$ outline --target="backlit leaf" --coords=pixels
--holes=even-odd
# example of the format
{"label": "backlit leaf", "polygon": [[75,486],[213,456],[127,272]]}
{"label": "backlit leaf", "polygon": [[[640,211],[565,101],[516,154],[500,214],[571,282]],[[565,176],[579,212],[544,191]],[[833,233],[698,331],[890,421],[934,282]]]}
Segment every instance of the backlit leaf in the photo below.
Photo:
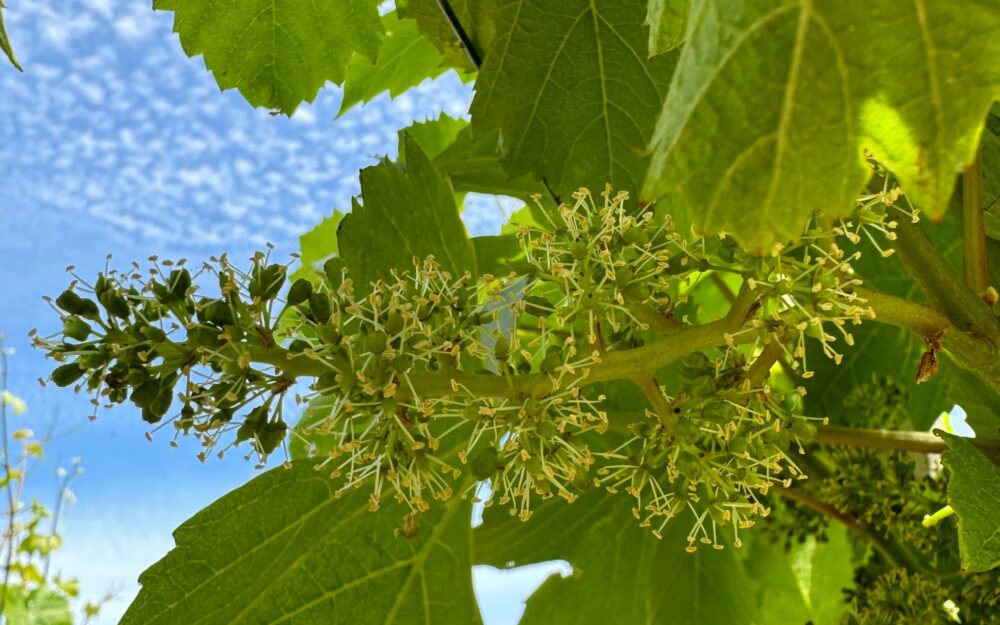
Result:
{"label": "backlit leaf", "polygon": [[648,11],[646,22],[650,30],[649,41],[649,55],[653,56],[667,52],[683,44],[687,26],[692,0],[649,0]]}
{"label": "backlit leaf", "polygon": [[649,201],[675,191],[683,196],[697,226],[710,231],[730,231],[755,251],[798,235],[813,211],[820,209],[834,215],[847,213],[870,175],[862,160],[866,149],[896,173],[911,202],[937,218],[945,212],[957,174],[972,157],[987,110],[1000,93],[1000,65],[994,62],[1000,51],[1000,5],[990,0],[938,2],[900,0],[872,3],[861,0],[812,1],[808,0],[703,0],[691,14],[692,26],[651,144],[653,161],[641,195]]}
{"label": "backlit leaf", "polygon": [[852,548],[845,526],[838,524],[829,527],[827,540],[821,542],[811,537],[787,550],[782,545],[766,545],[753,541],[746,562],[747,572],[759,588],[758,594],[761,612],[759,624],[764,625],[785,625],[791,623],[812,623],[816,625],[836,625],[849,606],[844,590],[854,587],[854,569],[852,561]]}

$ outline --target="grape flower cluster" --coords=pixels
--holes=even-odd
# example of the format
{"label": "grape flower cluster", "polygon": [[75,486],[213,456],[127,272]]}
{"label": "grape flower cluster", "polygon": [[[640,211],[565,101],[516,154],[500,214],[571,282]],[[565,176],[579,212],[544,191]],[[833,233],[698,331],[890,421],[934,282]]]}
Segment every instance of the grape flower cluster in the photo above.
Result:
{"label": "grape flower cluster", "polygon": [[[861,252],[844,250],[837,242],[875,236],[892,238],[892,225],[879,201],[863,200],[850,221],[816,217],[799,240],[759,257],[747,254],[726,234],[710,237],[687,233],[653,207],[633,208],[626,194],[607,189],[596,197],[583,188],[548,215],[551,225],[525,224],[517,232],[521,253],[505,275],[457,274],[430,256],[370,284],[356,284],[339,258],[311,276],[289,280],[288,267],[259,252],[243,272],[223,255],[197,269],[151,257],[149,269],[105,270],[91,283],[78,276],[52,303],[64,322],[62,331],[48,338],[35,333],[34,342],[59,363],[50,380],[92,393],[95,407],[133,402],[156,431],[172,423],[174,437],[190,433],[200,441],[202,459],[244,444],[263,462],[290,439],[343,490],[369,488],[372,510],[389,495],[417,514],[439,500],[475,494],[477,481],[490,480],[495,504],[526,521],[539,500],[558,496],[570,502],[590,487],[629,494],[639,523],[659,535],[667,521],[685,512],[693,517],[688,546],[740,544],[740,532],[768,513],[764,495],[805,475],[793,458],[816,433],[817,422],[800,414],[801,387],[779,391],[771,382],[773,368],[809,378],[806,341],[818,341],[825,356],[840,361],[839,343],[852,344],[850,326],[872,316],[849,265]],[[739,283],[730,312],[715,321],[697,325],[681,313],[692,289],[714,273]],[[624,428],[612,423],[596,382],[634,380],[651,408]],[[309,418],[290,429],[285,414],[290,398],[310,403]],[[664,380],[662,366],[681,360],[679,380]],[[202,295],[200,284],[218,284],[214,294]]]}

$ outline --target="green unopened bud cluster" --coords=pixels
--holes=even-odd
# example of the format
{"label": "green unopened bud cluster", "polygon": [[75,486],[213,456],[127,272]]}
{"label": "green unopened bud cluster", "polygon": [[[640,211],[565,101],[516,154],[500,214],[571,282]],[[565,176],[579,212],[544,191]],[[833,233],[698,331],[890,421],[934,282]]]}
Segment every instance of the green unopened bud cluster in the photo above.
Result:
{"label": "green unopened bud cluster", "polygon": [[[150,258],[152,266],[144,276],[135,264],[130,272],[105,271],[91,285],[77,276],[73,284],[53,301],[63,320],[62,340],[45,339],[33,333],[35,343],[62,364],[52,372],[51,380],[59,386],[72,386],[92,392],[94,407],[130,402],[138,407],[145,422],[156,425],[169,418],[179,432],[193,432],[202,439],[207,452],[215,448],[222,433],[235,432],[234,443],[249,441],[260,456],[266,457],[283,443],[288,426],[282,417],[282,398],[295,381],[279,372],[250,368],[250,350],[276,348],[274,305],[286,279],[287,267],[269,262],[264,254],[256,255],[249,273],[238,272],[223,256],[192,274],[183,260],[176,263]],[[198,296],[195,279],[211,274],[219,286],[217,296]]]}
{"label": "green unopened bud cluster", "polygon": [[[505,276],[452,275],[431,256],[372,284],[355,284],[339,258],[329,261],[315,279],[287,280],[287,266],[258,253],[244,273],[222,256],[192,274],[183,263],[153,262],[147,273],[104,271],[92,285],[79,278],[53,302],[64,321],[61,334],[34,340],[60,363],[50,379],[94,393],[94,405],[134,402],[147,422],[197,436],[206,457],[247,441],[261,461],[281,447],[290,431],[283,414],[288,397],[309,402],[314,418],[292,430],[316,466],[346,488],[370,488],[373,510],[389,495],[421,512],[434,500],[475,493],[475,481],[491,480],[494,503],[527,520],[537,500],[557,496],[569,501],[594,484],[634,496],[636,517],[658,535],[666,521],[686,509],[695,515],[690,544],[739,542],[739,531],[768,511],[760,498],[772,487],[802,475],[789,453],[815,435],[815,426],[795,411],[801,389],[778,393],[767,380],[776,355],[807,377],[805,340],[818,339],[829,357],[839,358],[833,343],[852,340],[846,327],[872,315],[852,290],[851,259],[834,241],[859,219],[882,228],[883,220],[863,205],[855,221],[812,227],[799,241],[760,258],[746,254],[729,238],[686,235],[669,216],[629,208],[626,194],[607,190],[597,199],[584,189],[550,215],[551,225],[526,224],[517,232],[522,253]],[[652,379],[658,372],[619,357],[632,349],[654,350],[672,341],[671,334],[694,329],[686,314],[675,314],[710,271],[741,279],[741,315],[728,320],[727,331],[683,360],[682,391],[655,397],[647,418],[632,425],[630,439],[610,452],[600,436],[610,427],[603,396],[592,391],[592,381]],[[213,294],[201,295],[198,282],[218,284]]]}

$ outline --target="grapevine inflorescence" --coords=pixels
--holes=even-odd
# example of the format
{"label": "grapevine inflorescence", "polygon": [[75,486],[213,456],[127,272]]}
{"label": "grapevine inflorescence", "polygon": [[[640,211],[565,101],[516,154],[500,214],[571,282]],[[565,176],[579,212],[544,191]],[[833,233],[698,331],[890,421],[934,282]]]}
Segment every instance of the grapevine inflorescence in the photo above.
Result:
{"label": "grapevine inflorescence", "polygon": [[[311,402],[314,417],[291,432],[315,463],[343,488],[370,487],[373,510],[388,493],[419,513],[433,500],[475,493],[475,480],[492,480],[494,503],[527,520],[536,500],[559,496],[569,501],[594,485],[633,496],[635,517],[658,535],[667,521],[684,512],[694,517],[688,546],[740,544],[740,531],[768,512],[767,491],[805,476],[795,458],[816,434],[817,423],[800,414],[802,388],[772,384],[774,363],[796,376],[811,377],[805,341],[818,340],[826,356],[840,362],[839,342],[851,344],[850,326],[874,315],[853,289],[860,284],[849,265],[861,252],[845,250],[837,241],[894,236],[883,204],[865,199],[851,220],[816,218],[799,240],[760,257],[747,254],[729,236],[690,236],[653,208],[631,209],[626,194],[607,190],[596,198],[583,189],[549,215],[552,226],[524,225],[517,233],[522,253],[507,275],[455,275],[429,256],[372,284],[354,284],[339,258],[327,263],[318,280],[287,278],[288,268],[260,252],[243,273],[222,256],[193,272],[182,262],[153,261],[148,272],[106,270],[92,284],[79,277],[54,302],[65,324],[59,336],[34,340],[61,364],[50,377],[57,385],[88,389],[95,405],[133,402],[157,429],[171,422],[176,433],[193,433],[203,445],[202,458],[246,442],[263,461],[287,440],[286,397]],[[697,325],[683,311],[691,290],[711,273],[731,277],[740,287],[729,312],[714,321]],[[611,422],[594,382],[633,380],[645,394],[651,408],[624,429]],[[680,386],[668,393],[655,376],[663,366],[681,361]],[[213,277],[218,294],[201,295],[197,284]]]}

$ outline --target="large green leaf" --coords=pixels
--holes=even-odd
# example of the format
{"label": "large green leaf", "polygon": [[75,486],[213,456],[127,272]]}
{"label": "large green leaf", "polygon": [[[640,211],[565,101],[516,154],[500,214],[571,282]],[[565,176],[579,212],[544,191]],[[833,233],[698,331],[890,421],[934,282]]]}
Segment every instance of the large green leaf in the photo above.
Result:
{"label": "large green leaf", "polygon": [[992,0],[891,0],[874,3],[863,0],[702,0],[691,14],[692,26],[652,141],[653,161],[642,194],[649,201],[671,192],[682,194],[699,228],[730,231],[753,249],[764,250],[774,241],[796,237],[816,208],[838,215],[849,211],[870,174],[862,159],[865,148],[896,173],[912,202],[938,218],[945,212],[957,173],[971,160],[987,110],[1000,93],[1000,37],[1000,5]]}
{"label": "large green leaf", "polygon": [[350,56],[356,53],[375,61],[381,41],[382,27],[375,0],[338,0],[334,2],[315,2],[311,0],[255,0],[206,2],[202,0],[154,0],[154,9],[175,11],[174,29],[179,35],[183,49],[190,56],[203,54],[208,69],[212,71],[221,89],[237,88],[251,105],[276,109],[290,115],[302,101],[313,101],[319,89],[328,81],[342,83]]}
{"label": "large green leaf", "polygon": [[620,189],[636,191],[647,167],[638,151],[651,140],[654,121],[664,96],[677,56],[670,54],[647,60],[648,37],[642,26],[647,7],[642,0],[598,3],[591,0],[502,0],[498,20],[498,37],[483,65],[471,110],[475,135],[499,129],[506,152],[505,167],[515,177],[529,172],[546,180],[561,194],[585,185],[600,191],[607,182]]}
{"label": "large green leaf", "polygon": [[123,618],[122,625],[293,625],[449,623],[465,625],[479,621],[471,584],[470,553],[470,511],[468,503],[456,497],[421,516],[418,534],[410,540],[395,536],[405,507],[385,504],[377,514],[368,510],[368,492],[359,489],[336,498],[335,484],[309,462],[300,462],[287,469],[279,466],[226,495],[180,526],[175,532],[176,548],[140,576],[141,591]]}
{"label": "large green leaf", "polygon": [[649,55],[654,56],[667,52],[681,45],[684,41],[692,0],[649,0],[647,17],[646,22],[650,30],[649,39]]}
{"label": "large green leaf", "polygon": [[745,562],[748,574],[759,588],[760,625],[781,625],[811,623],[815,625],[836,625],[848,607],[845,590],[854,587],[854,568],[852,562],[852,549],[845,526],[838,524],[829,527],[827,541],[821,542],[811,537],[787,550],[779,545],[763,545],[754,540],[749,556]]}
{"label": "large green leaf", "polygon": [[403,140],[404,168],[387,160],[361,171],[362,204],[355,200],[352,212],[342,220],[338,234],[339,251],[355,281],[362,286],[379,279],[389,279],[391,270],[411,270],[414,259],[434,255],[444,269],[457,276],[466,271],[476,272],[475,254],[457,210],[451,185],[439,173],[415,140],[407,136]]}
{"label": "large green leaf", "polygon": [[570,505],[559,499],[542,505],[525,524],[507,514],[506,509],[488,508],[483,525],[475,530],[475,561],[502,567],[512,562],[518,565],[557,559],[568,560],[574,571],[570,578],[551,577],[528,601],[522,625],[572,623],[579,625],[618,623],[721,625],[754,622],[755,609],[753,595],[747,592],[750,582],[734,549],[715,551],[705,546],[692,555],[685,552],[687,530],[684,521],[671,522],[660,541],[632,520],[629,498],[623,494],[613,495],[594,489]]}
{"label": "large green leaf", "polygon": [[959,548],[963,570],[967,572],[981,572],[1000,566],[1000,469],[970,443],[960,437],[937,431],[951,449],[943,454],[943,460],[950,473],[948,485],[948,502],[959,516]]}
{"label": "large green leaf", "polygon": [[23,71],[22,67],[18,62],[14,54],[3,20],[3,10],[5,7],[4,3],[0,0],[0,51],[3,51],[9,60],[18,70]]}
{"label": "large green leaf", "polygon": [[[470,71],[477,69],[472,62],[469,54],[462,45],[455,32],[454,28],[445,15],[438,0],[398,0],[397,5],[399,16],[415,20],[420,30],[433,44],[443,56],[445,64],[449,67]],[[490,51],[496,36],[496,25],[497,2],[477,0],[449,0],[449,5],[473,47],[473,51],[480,59]]]}
{"label": "large green leaf", "polygon": [[447,69],[442,66],[442,57],[432,43],[420,33],[414,20],[401,20],[394,11],[382,17],[385,33],[384,41],[375,63],[363,56],[357,55],[349,63],[344,81],[344,89],[339,116],[358,104],[368,101],[384,91],[389,91],[390,97],[395,97],[428,78],[437,77]]}

